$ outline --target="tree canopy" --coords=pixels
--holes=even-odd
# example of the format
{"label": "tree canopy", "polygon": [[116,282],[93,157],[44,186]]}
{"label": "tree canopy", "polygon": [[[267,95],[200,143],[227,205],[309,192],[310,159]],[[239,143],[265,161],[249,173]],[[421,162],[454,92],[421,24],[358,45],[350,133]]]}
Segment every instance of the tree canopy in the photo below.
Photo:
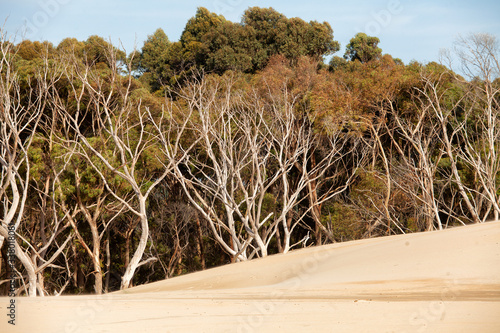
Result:
{"label": "tree canopy", "polygon": [[357,33],[350,41],[346,47],[346,51],[343,57],[348,60],[353,61],[357,60],[364,63],[377,59],[381,56],[382,50],[377,46],[380,41],[377,37],[373,37],[369,36],[364,33]]}
{"label": "tree canopy", "polygon": [[212,13],[205,8],[199,7],[194,17],[189,19],[180,38],[179,42],[170,43],[160,28],[153,35],[149,36],[141,51],[142,59],[141,65],[144,72],[151,76],[152,87],[157,90],[160,86],[175,83],[179,79],[190,75],[195,71],[203,71],[221,74],[228,70],[240,71],[246,73],[253,73],[264,68],[272,56],[279,54],[293,61],[297,61],[302,56],[308,56],[316,60],[320,60],[329,55],[339,50],[339,43],[334,40],[333,31],[330,25],[326,22],[321,23],[314,21],[308,23],[299,18],[288,18],[271,8],[252,7],[245,11],[240,24],[226,20],[223,16]]}

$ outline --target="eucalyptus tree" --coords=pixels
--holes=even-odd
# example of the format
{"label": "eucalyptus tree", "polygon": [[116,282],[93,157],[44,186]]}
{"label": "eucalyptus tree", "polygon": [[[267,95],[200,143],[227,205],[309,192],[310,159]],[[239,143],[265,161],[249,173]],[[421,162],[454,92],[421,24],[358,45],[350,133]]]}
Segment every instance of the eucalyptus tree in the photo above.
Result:
{"label": "eucalyptus tree", "polygon": [[[54,87],[60,78],[57,65],[50,62],[46,51],[39,55],[40,66],[33,70],[33,76],[23,79],[14,60],[17,54],[4,31],[0,30],[1,36],[0,45],[0,200],[2,204],[0,208],[0,247],[8,240],[9,253],[18,258],[23,268],[17,272],[15,264],[11,265],[12,272],[17,274],[23,283],[23,287],[29,296],[44,295],[46,291],[43,282],[44,270],[48,267],[58,268],[54,263],[71,239],[71,235],[61,233],[67,226],[64,217],[60,218],[54,213],[52,222],[42,220],[40,225],[28,217],[28,201],[33,197],[31,183],[34,176],[32,171],[34,155],[33,146],[42,117],[48,106],[49,91]],[[44,182],[45,194],[50,186],[50,182]]]}
{"label": "eucalyptus tree", "polygon": [[[447,153],[451,163],[453,181],[458,187],[461,200],[464,204],[467,215],[475,223],[487,220],[492,217],[497,221],[500,215],[500,203],[498,175],[500,171],[500,156],[497,151],[500,141],[500,88],[499,84],[500,68],[498,40],[492,35],[481,33],[459,38],[456,44],[455,52],[460,62],[465,78],[452,72],[441,74],[452,78],[455,89],[448,88],[449,93],[443,94],[443,78],[426,77],[425,81],[430,93],[426,95],[443,127],[443,139],[447,144]],[[468,180],[464,171],[459,169],[467,169],[473,181]]]}
{"label": "eucalyptus tree", "polygon": [[346,51],[343,57],[348,60],[353,61],[357,60],[363,63],[380,58],[382,50],[378,46],[379,42],[380,42],[379,38],[366,35],[365,33],[357,33],[350,41],[346,47]]}
{"label": "eucalyptus tree", "polygon": [[[163,113],[143,105],[142,98],[132,98],[133,79],[130,61],[127,65],[129,69],[126,76],[121,75],[118,60],[121,54],[111,44],[107,44],[98,52],[106,57],[109,68],[102,69],[86,62],[82,62],[73,54],[68,54],[66,60],[65,76],[70,85],[70,93],[75,102],[70,104],[61,101],[57,106],[63,121],[67,123],[69,128],[68,135],[62,139],[75,148],[79,156],[85,160],[101,180],[105,190],[111,198],[124,207],[127,212],[134,215],[139,220],[140,232],[139,241],[133,255],[122,276],[121,289],[129,288],[138,267],[157,259],[153,257],[142,260],[149,238],[149,230],[147,201],[152,191],[172,171],[172,164],[164,164],[157,143],[159,139],[159,129],[168,126],[170,119]],[[82,122],[87,118],[92,113],[93,124],[91,128],[82,127]]]}

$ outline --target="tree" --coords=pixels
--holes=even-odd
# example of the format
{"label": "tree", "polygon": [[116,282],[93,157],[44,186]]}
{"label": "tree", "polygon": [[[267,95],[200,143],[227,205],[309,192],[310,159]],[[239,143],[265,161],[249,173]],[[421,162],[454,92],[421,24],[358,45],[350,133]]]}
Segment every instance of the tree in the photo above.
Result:
{"label": "tree", "polygon": [[16,54],[20,57],[25,60],[33,60],[39,58],[46,57],[50,55],[54,55],[54,48],[52,44],[48,42],[39,42],[37,41],[33,42],[29,40],[22,40],[16,47]]}
{"label": "tree", "polygon": [[[339,88],[327,70],[318,71],[318,61],[307,57],[300,57],[296,62],[288,60],[282,55],[272,57],[267,67],[258,74],[256,83],[261,95],[266,97],[273,107],[292,110],[286,122],[290,127],[286,130],[295,134],[289,134],[290,140],[285,146],[290,148],[289,156],[293,156],[292,151],[298,147],[305,151],[305,155],[294,161],[295,168],[300,172],[294,180],[299,182],[302,176],[307,179],[305,188],[306,198],[309,202],[308,207],[303,203],[305,217],[313,220],[312,232],[318,245],[325,238],[334,243],[335,239],[328,225],[323,225],[322,214],[323,204],[338,197],[349,188],[355,178],[356,171],[363,162],[365,154],[354,125],[356,122],[351,112],[344,103],[344,96],[347,92]],[[293,137],[302,137],[308,140],[303,139],[293,142]],[[281,119],[273,114],[272,119]],[[352,105],[350,100],[347,105]]]}
{"label": "tree", "polygon": [[[452,183],[451,192],[458,192],[459,198],[451,200],[460,202],[460,213],[458,219],[460,222],[460,217],[470,216],[474,222],[479,222],[479,217],[476,204],[472,199],[474,196],[472,191],[468,189],[461,174],[460,167],[459,147],[456,143],[460,136],[461,129],[460,120],[462,117],[464,97],[467,93],[454,83],[453,75],[449,70],[431,63],[427,67],[421,74],[422,88],[416,88],[420,108],[428,114],[429,118],[428,123],[432,123],[437,128],[437,132],[432,135],[433,139],[439,143],[439,149],[435,154],[439,154],[440,158],[444,158],[442,164],[447,163],[446,167],[439,169],[445,179],[449,179]],[[447,212],[450,217],[454,217],[454,213],[455,207],[449,206]],[[445,207],[445,200],[442,200],[440,204]],[[454,190],[455,186],[459,191]],[[434,158],[439,164],[439,160]]]}
{"label": "tree", "polygon": [[221,74],[228,70],[233,70],[251,73],[264,68],[271,57],[277,54],[281,54],[296,62],[300,56],[308,56],[318,60],[339,50],[339,43],[333,40],[333,30],[327,22],[320,23],[313,21],[308,23],[298,18],[288,18],[271,8],[252,7],[245,11],[241,23],[235,23],[228,21],[223,17],[210,12],[205,8],[199,7],[195,16],[188,21],[180,39],[183,61],[175,60],[170,61],[176,69],[176,75],[183,75],[190,78],[190,72],[195,72],[202,69],[207,72],[213,72]]}
{"label": "tree", "polygon": [[171,44],[167,36],[163,30],[160,28],[155,31],[153,35],[149,35],[142,48],[139,66],[143,72],[147,73],[151,76],[149,81],[152,91],[158,90],[163,86],[169,83],[169,81],[173,74],[169,61],[169,53],[171,48]]}
{"label": "tree", "polygon": [[[283,55],[289,59],[296,61],[301,56],[308,56],[316,60],[321,60],[323,56],[329,55],[339,50],[339,43],[333,39],[333,31],[330,25],[326,22],[321,23],[314,21],[308,23],[299,18],[289,18],[279,13],[272,8],[267,8],[251,7],[244,12],[241,25],[245,26],[252,27],[255,32],[255,37],[265,54],[265,59],[268,59],[274,55],[279,54]],[[256,68],[261,70],[267,63],[267,61]]]}
{"label": "tree", "polygon": [[[341,95],[346,95],[346,103],[354,113],[353,118],[357,119],[356,129],[365,132],[365,145],[370,148],[371,162],[365,166],[360,174],[359,184],[350,197],[360,215],[361,214],[367,223],[367,229],[364,235],[387,234],[405,232],[406,217],[401,206],[401,200],[397,200],[406,190],[414,189],[415,183],[410,184],[409,177],[405,177],[404,171],[412,174],[410,170],[401,171],[399,152],[396,147],[403,142],[401,136],[395,134],[398,130],[398,122],[394,123],[395,119],[404,119],[402,112],[406,115],[413,114],[416,108],[407,109],[411,99],[409,92],[418,82],[418,75],[406,69],[389,55],[385,55],[380,58],[366,63],[355,62],[345,63],[344,68],[340,68],[334,72],[334,78],[339,81],[342,93],[337,93],[337,100]],[[408,123],[413,124],[416,120],[412,119]],[[396,144],[391,142],[395,136]],[[415,205],[421,204],[416,200]],[[362,196],[356,195],[363,192]]]}
{"label": "tree", "polygon": [[500,144],[500,88],[499,84],[500,72],[500,62],[498,41],[494,36],[487,34],[476,34],[459,40],[457,49],[464,69],[470,78],[475,77],[469,84],[468,102],[471,107],[464,118],[469,119],[463,131],[463,150],[460,154],[468,164],[475,170],[477,179],[481,186],[480,194],[489,202],[484,219],[486,219],[490,210],[493,209],[493,218],[498,221],[500,214],[500,182],[498,178],[500,171],[500,154],[498,154],[498,148]]}
{"label": "tree", "polygon": [[221,15],[209,12],[206,8],[199,7],[195,16],[188,20],[180,39],[183,50],[183,56],[186,62],[193,66],[199,66],[205,64],[207,55],[203,41],[203,36],[211,30],[223,24],[227,20]]}
{"label": "tree", "polygon": [[380,58],[382,50],[377,46],[380,41],[377,37],[373,37],[369,36],[364,33],[359,33],[351,39],[349,43],[346,47],[346,51],[343,57],[348,60],[353,61],[357,60],[363,63]]}
{"label": "tree", "polygon": [[[418,202],[424,207],[423,212],[426,230],[429,231],[434,229],[434,222],[441,231],[443,224],[440,215],[439,199],[435,192],[435,186],[437,170],[443,154],[442,148],[436,140],[436,138],[440,130],[439,124],[431,120],[432,115],[429,110],[427,105],[420,103],[418,113],[415,119],[405,119],[399,116],[393,108],[391,113],[395,121],[395,130],[397,135],[393,134],[393,142],[401,158],[402,163],[394,166],[394,173],[400,173],[401,180],[405,177],[411,181],[404,182],[396,180],[395,184],[411,195]],[[400,145],[395,137],[403,137],[405,145]]]}
{"label": "tree", "polygon": [[[93,65],[91,66],[102,64],[109,68],[113,68],[117,66],[119,62],[122,63],[126,60],[126,55],[123,50],[119,50],[112,45],[112,44],[101,37],[96,35],[92,35],[84,42],[83,53],[84,58],[87,65]],[[113,53],[116,55],[111,58],[108,56]],[[70,51],[78,51],[76,49]],[[79,53],[73,53],[77,55]]]}
{"label": "tree", "polygon": [[333,56],[330,61],[329,63],[330,69],[333,72],[337,70],[345,70],[347,67],[347,62],[345,58],[337,56]]}
{"label": "tree", "polygon": [[[358,152],[359,145],[356,139],[344,131],[349,118],[343,117],[331,125],[327,133],[317,131],[313,113],[307,108],[305,114],[299,111],[302,106],[299,98],[300,94],[295,95],[293,89],[287,89],[289,82],[285,83],[278,93],[269,91],[269,105],[271,121],[269,125],[272,129],[268,135],[273,139],[273,156],[278,166],[280,178],[277,183],[276,200],[284,208],[274,218],[279,227],[276,231],[279,251],[285,253],[301,242],[305,246],[311,230],[317,245],[322,244],[323,236],[334,242],[334,236],[328,226],[323,225],[322,216],[322,208],[323,204],[338,197],[348,189],[354,178],[357,169],[363,159],[363,152]],[[312,219],[314,224],[313,228],[306,226],[308,230],[307,235],[297,243],[291,243],[293,234],[299,226],[309,215]],[[300,66],[297,72],[302,72]]]}
{"label": "tree", "polygon": [[[27,286],[26,293],[30,296],[44,295],[43,276],[44,269],[52,265],[71,239],[71,235],[60,236],[65,227],[62,219],[57,218],[51,223],[46,223],[42,220],[39,226],[26,223],[28,209],[26,206],[31,194],[29,190],[32,178],[31,168],[32,164],[30,151],[43,114],[48,104],[48,93],[58,80],[60,76],[54,74],[54,69],[49,64],[47,52],[42,52],[41,57],[42,65],[27,83],[26,91],[21,89],[20,76],[13,62],[15,54],[10,43],[3,43],[7,38],[4,32],[0,30],[0,149],[0,198],[1,204],[0,249],[8,238],[9,248],[13,248],[16,256],[20,260],[27,278]],[[48,181],[44,187],[50,187]],[[50,257],[46,257],[49,253],[51,248]],[[20,276],[23,281],[25,276]]]}
{"label": "tree", "polygon": [[251,7],[244,12],[241,23],[245,26],[250,26],[256,31],[256,38],[258,42],[265,51],[266,53],[266,58],[268,58],[275,54],[279,53],[280,44],[278,40],[279,36],[285,28],[285,23],[286,17],[272,8],[267,8]]}
{"label": "tree", "polygon": [[63,53],[64,52],[69,53],[73,53],[79,57],[83,58],[83,54],[85,47],[85,42],[78,41],[76,38],[69,38],[69,37],[64,39],[58,44],[56,48],[59,54]]}
{"label": "tree", "polygon": [[[500,141],[500,106],[499,102],[500,90],[498,83],[500,72],[498,41],[492,36],[488,34],[474,34],[464,38],[460,38],[457,43],[456,50],[462,65],[462,70],[468,77],[468,81],[457,75],[446,73],[453,76],[454,82],[462,91],[459,98],[450,99],[447,94],[441,93],[442,87],[441,80],[427,78],[426,81],[432,93],[428,95],[428,100],[443,125],[443,139],[447,144],[447,151],[451,164],[453,178],[458,187],[461,197],[467,208],[469,215],[475,223],[487,220],[492,212],[494,220],[498,220],[500,215],[500,202],[498,177],[500,170],[500,156],[497,151]],[[472,173],[473,181],[467,186],[466,181],[457,168],[459,164],[465,164]],[[448,126],[451,130],[451,134],[446,133]]]}
{"label": "tree", "polygon": [[[135,101],[130,97],[133,78],[129,69],[127,77],[120,76],[116,58],[121,54],[110,48],[102,49],[111,66],[107,76],[103,76],[89,65],[82,66],[74,56],[66,59],[67,64],[73,64],[63,72],[71,84],[71,93],[77,102],[75,110],[70,110],[63,101],[53,96],[62,117],[72,132],[64,140],[76,147],[79,155],[87,161],[100,178],[107,192],[138,219],[141,231],[137,247],[122,276],[121,289],[129,288],[137,268],[157,258],[142,260],[149,236],[149,229],[147,203],[150,193],[172,171],[172,164],[163,165],[160,152],[155,146],[160,134],[158,132],[169,119],[165,119],[164,114],[153,114],[149,108],[142,105],[142,101]],[[91,133],[85,132],[80,124],[88,112],[94,112],[95,124]],[[84,97],[89,99],[84,103]]]}
{"label": "tree", "polygon": [[253,72],[263,60],[260,45],[255,38],[255,31],[251,27],[243,26],[239,24],[226,21],[207,32],[203,37],[203,44],[205,45],[207,53],[206,63],[204,67],[207,72],[213,72],[221,74],[228,70],[247,72]]}
{"label": "tree", "polygon": [[[54,164],[54,175],[56,187],[53,192],[56,200],[59,204],[63,213],[71,226],[78,243],[90,257],[93,266],[94,286],[95,293],[100,295],[103,291],[103,280],[102,239],[108,233],[110,225],[125,209],[123,205],[115,200],[110,200],[111,194],[105,190],[105,186],[102,180],[92,167],[86,164],[86,160],[78,157],[77,154],[71,154],[60,171]],[[90,240],[83,234],[86,230],[80,222],[83,218],[90,230]],[[65,141],[60,144],[67,151],[75,150],[74,145],[64,147]],[[110,178],[109,171],[106,176]]]}
{"label": "tree", "polygon": [[[261,132],[265,127],[261,106],[249,107],[240,92],[234,90],[235,85],[231,76],[226,75],[219,81],[217,77],[211,77],[192,84],[186,87],[179,97],[186,101],[190,113],[200,122],[190,124],[194,131],[193,136],[198,138],[196,148],[198,153],[183,161],[183,169],[177,168],[176,174],[189,200],[210,225],[213,234],[217,241],[234,260],[247,260],[255,255],[266,256],[269,242],[273,234],[274,225],[263,230],[272,214],[261,216],[267,189],[276,181],[277,177],[268,170],[271,151],[267,149],[268,139]],[[168,147],[168,141],[164,139],[164,145]]]}

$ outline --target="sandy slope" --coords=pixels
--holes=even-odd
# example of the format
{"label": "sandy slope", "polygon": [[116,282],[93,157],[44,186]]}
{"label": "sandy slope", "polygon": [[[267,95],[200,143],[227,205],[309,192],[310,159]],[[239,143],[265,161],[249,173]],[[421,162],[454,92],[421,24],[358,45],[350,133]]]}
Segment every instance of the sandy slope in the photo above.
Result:
{"label": "sandy slope", "polygon": [[[444,231],[387,237],[298,250],[291,253],[227,266],[192,274],[99,297],[82,296],[49,297],[33,299],[23,298],[18,300],[17,324],[14,331],[3,318],[0,323],[1,332],[283,332],[500,332],[500,222],[449,229]],[[8,299],[0,298],[3,314]]]}

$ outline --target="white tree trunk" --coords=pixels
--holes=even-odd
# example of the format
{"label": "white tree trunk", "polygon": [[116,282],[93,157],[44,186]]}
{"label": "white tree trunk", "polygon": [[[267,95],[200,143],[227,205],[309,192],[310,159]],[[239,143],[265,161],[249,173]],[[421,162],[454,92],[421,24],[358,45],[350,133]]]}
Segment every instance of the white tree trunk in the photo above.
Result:
{"label": "white tree trunk", "polygon": [[146,248],[147,242],[149,235],[149,228],[148,219],[146,213],[146,199],[142,197],[139,201],[140,213],[141,213],[140,218],[141,231],[139,243],[134,254],[131,259],[129,264],[126,269],[122,277],[121,288],[119,289],[126,289],[130,287],[131,282],[143,256]]}

